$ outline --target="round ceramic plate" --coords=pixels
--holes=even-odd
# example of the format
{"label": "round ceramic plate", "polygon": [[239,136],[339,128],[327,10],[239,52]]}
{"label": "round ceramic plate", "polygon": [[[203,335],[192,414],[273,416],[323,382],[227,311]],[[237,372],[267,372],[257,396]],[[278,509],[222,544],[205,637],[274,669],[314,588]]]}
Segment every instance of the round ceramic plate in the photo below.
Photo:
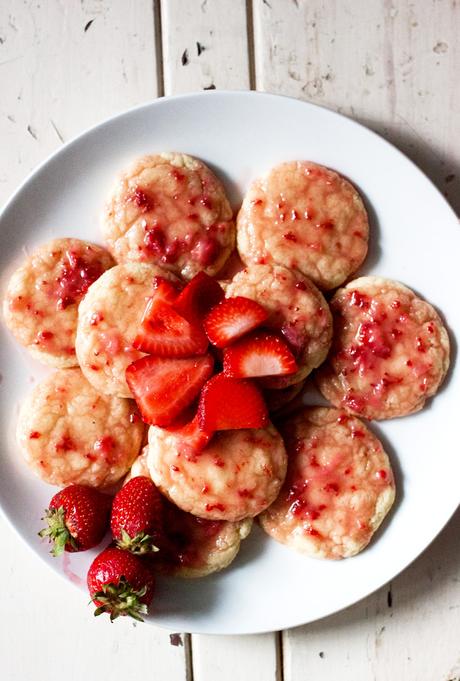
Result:
{"label": "round ceramic plate", "polygon": [[[371,218],[371,251],[359,274],[376,274],[400,280],[433,303],[448,322],[452,339],[460,329],[457,276],[460,239],[458,220],[435,187],[407,158],[381,138],[351,120],[316,106],[287,98],[249,92],[211,92],[161,99],[116,117],[88,131],[65,146],[38,168],[14,195],[1,216],[0,259],[3,286],[24,252],[56,236],[73,236],[100,242],[98,219],[101,207],[114,176],[138,155],[163,151],[182,151],[198,157],[211,166],[223,180],[236,209],[252,179],[281,161],[306,158],[340,171],[358,187],[365,198]],[[456,443],[460,373],[451,371],[440,393],[420,414],[371,426],[384,443],[397,474],[397,500],[393,511],[366,551],[356,557],[338,562],[319,561],[302,556],[269,539],[256,526],[230,569],[198,581],[160,580],[150,622],[179,631],[215,633],[250,633],[277,630],[312,621],[348,606],[386,583],[419,555],[446,523],[459,503],[460,460]],[[33,477],[23,463],[13,437],[18,405],[32,385],[47,370],[34,363],[2,327],[0,369],[2,376],[0,411],[3,447],[0,462],[0,497],[2,509],[20,535],[52,567],[83,587],[86,570],[96,551],[54,559],[37,537],[41,514],[54,490]]]}

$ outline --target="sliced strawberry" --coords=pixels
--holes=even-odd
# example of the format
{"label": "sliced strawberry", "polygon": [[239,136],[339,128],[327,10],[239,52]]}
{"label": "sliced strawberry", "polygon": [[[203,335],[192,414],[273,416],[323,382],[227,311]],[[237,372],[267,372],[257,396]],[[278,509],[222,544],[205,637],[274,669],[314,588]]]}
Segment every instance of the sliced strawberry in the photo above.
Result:
{"label": "sliced strawberry", "polygon": [[174,284],[170,281],[161,276],[155,276],[153,284],[154,290],[154,297],[163,301],[163,302],[171,304],[175,302],[179,294],[179,291]]}
{"label": "sliced strawberry", "polygon": [[212,436],[212,432],[205,431],[201,428],[198,413],[194,418],[183,425],[169,427],[167,430],[173,434],[176,439],[178,452],[182,454],[189,460],[196,460],[197,455],[201,452],[208,443]]}
{"label": "sliced strawberry", "polygon": [[224,351],[223,369],[226,376],[237,378],[242,378],[285,375],[295,373],[298,368],[294,356],[286,343],[276,334],[269,332],[257,332],[247,337],[242,339]]}
{"label": "sliced strawberry", "polygon": [[253,382],[245,380],[238,380],[226,377],[222,373],[216,375],[207,382],[201,392],[198,409],[198,415],[200,426],[203,430],[208,431],[254,428],[265,428],[268,424],[268,411],[261,392]]}
{"label": "sliced strawberry", "polygon": [[227,346],[245,334],[261,325],[268,317],[267,311],[255,301],[241,296],[237,296],[223,300],[216,306],[211,311],[206,317],[204,323],[204,327],[209,340],[217,347],[222,348]]}
{"label": "sliced strawberry", "polygon": [[224,298],[224,292],[218,282],[202,271],[201,271],[187,284],[177,299],[176,310],[193,324],[201,325],[204,317],[217,303]]}
{"label": "sliced strawberry", "polygon": [[212,374],[214,361],[210,354],[201,357],[184,359],[166,358],[151,356],[144,357],[132,363],[126,370],[126,379],[129,387],[134,396],[144,421],[152,425],[167,426],[196,398],[202,386]]}
{"label": "sliced strawberry", "polygon": [[171,298],[172,292],[167,290],[162,281],[153,297],[149,299],[141,323],[138,333],[134,340],[133,345],[136,349],[162,357],[188,357],[205,354],[208,346],[208,340],[200,327],[193,325],[173,308],[174,303],[165,302]]}

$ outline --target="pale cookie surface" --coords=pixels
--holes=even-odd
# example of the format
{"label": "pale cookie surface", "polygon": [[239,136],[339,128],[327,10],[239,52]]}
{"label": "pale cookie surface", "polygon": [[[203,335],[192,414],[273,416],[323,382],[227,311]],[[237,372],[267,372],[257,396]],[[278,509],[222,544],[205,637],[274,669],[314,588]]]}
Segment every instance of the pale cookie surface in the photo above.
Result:
{"label": "pale cookie surface", "polygon": [[439,316],[432,306],[418,297],[409,289],[398,282],[376,277],[363,277],[352,282],[337,292],[331,302],[334,321],[334,336],[332,349],[326,362],[320,369],[316,378],[318,386],[323,394],[333,405],[369,419],[383,419],[401,416],[420,410],[427,399],[435,394],[446,374],[449,364],[449,341],[447,332]]}
{"label": "pale cookie surface", "polygon": [[226,289],[226,297],[242,296],[255,300],[269,312],[269,320],[263,325],[281,332],[294,354],[299,368],[295,374],[267,379],[263,382],[266,388],[280,388],[300,382],[315,368],[323,362],[328,352],[332,337],[332,318],[328,305],[320,291],[307,279],[302,275],[279,265],[258,265],[254,264],[237,273]]}
{"label": "pale cookie surface", "polygon": [[270,505],[277,495],[285,476],[287,462],[285,449],[281,437],[271,424],[267,429],[222,431],[215,434],[200,455],[189,456],[181,450],[178,439],[174,432],[152,426],[149,430],[149,445],[148,464],[152,480],[169,499],[183,510],[203,518],[235,521],[255,516]]}
{"label": "pale cookie surface", "polygon": [[311,279],[322,291],[334,288],[344,282],[362,263],[367,253],[369,228],[367,214],[361,198],[356,190],[349,182],[332,170],[310,162],[300,161],[281,164],[272,169],[267,176],[254,182],[245,197],[237,219],[237,247],[243,261],[247,263],[277,263],[300,271]]}
{"label": "pale cookie surface", "polygon": [[127,263],[114,267],[103,275],[89,290],[79,309],[76,343],[76,350],[81,369],[92,385],[101,393],[123,397],[132,397],[125,378],[125,371],[129,364],[143,356],[141,352],[131,346],[138,332],[147,301],[154,294],[156,277],[162,277],[174,282],[176,278],[173,274],[153,265],[134,263]]}
{"label": "pale cookie surface", "polygon": [[202,270],[211,275],[216,274],[228,258],[235,244],[235,228],[232,217],[232,211],[221,183],[213,173],[200,160],[178,153],[144,156],[133,163],[119,178],[106,205],[102,223],[103,233],[109,248],[118,262],[137,261],[157,264],[189,279]]}
{"label": "pale cookie surface", "polygon": [[366,546],[392,506],[395,496],[394,480],[389,460],[377,438],[357,419],[340,410],[324,408],[307,408],[286,421],[282,427],[289,461],[286,481],[276,501],[260,517],[261,526],[274,539],[296,550],[316,558],[338,559],[353,556]]}
{"label": "pale cookie surface", "polygon": [[106,270],[114,265],[111,255],[104,249],[96,245],[76,239],[68,238],[60,238],[47,243],[36,249],[13,274],[9,281],[4,302],[4,316],[6,324],[20,344],[24,346],[35,358],[44,363],[59,368],[70,367],[78,364],[75,352],[75,340],[78,305],[90,285]]}
{"label": "pale cookie surface", "polygon": [[[163,497],[163,506],[165,517],[165,529],[169,544],[154,556],[156,568],[163,573],[184,578],[192,578],[203,577],[227,567],[234,559],[238,553],[241,541],[247,537],[252,527],[252,519],[245,519],[238,522],[211,520],[196,517],[182,510]],[[128,478],[142,476],[150,477],[147,461],[148,447],[144,447],[142,453],[133,464]]]}
{"label": "pale cookie surface", "polygon": [[107,487],[118,481],[128,470],[139,453],[144,427],[137,414],[134,401],[99,395],[77,368],[56,371],[49,376],[33,390],[22,406],[17,427],[18,440],[23,450],[26,462],[31,469],[43,480],[54,485],[64,486],[75,483],[98,487]]}

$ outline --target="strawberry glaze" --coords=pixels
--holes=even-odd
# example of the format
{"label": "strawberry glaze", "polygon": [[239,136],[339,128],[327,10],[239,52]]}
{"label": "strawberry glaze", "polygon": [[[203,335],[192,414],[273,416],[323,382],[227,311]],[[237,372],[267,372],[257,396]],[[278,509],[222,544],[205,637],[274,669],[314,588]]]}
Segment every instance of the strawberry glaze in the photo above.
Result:
{"label": "strawberry glaze", "polygon": [[262,526],[276,539],[311,554],[329,558],[339,558],[354,554],[366,546],[382,519],[381,498],[388,499],[388,509],[394,496],[394,485],[393,476],[388,459],[380,443],[357,419],[335,409],[314,408],[305,410],[285,423],[283,429],[289,462],[286,480],[278,498],[262,517]]}
{"label": "strawberry glaze", "polygon": [[121,180],[107,208],[104,221],[104,230],[109,244],[119,262],[134,260],[158,264],[181,274],[188,279],[204,268],[214,275],[227,258],[234,245],[234,226],[232,220],[232,212],[220,183],[204,164],[181,155],[161,155],[145,157],[138,160]]}
{"label": "strawberry glaze", "polygon": [[222,431],[214,434],[205,448],[196,456],[191,458],[182,450],[182,438],[171,430],[152,426],[148,433],[149,440],[148,461],[149,471],[154,482],[164,494],[183,510],[205,519],[236,522],[257,515],[268,506],[277,496],[284,478],[287,463],[285,450],[280,434],[270,425],[265,429],[243,429]]}
{"label": "strawberry glaze", "polygon": [[363,261],[367,251],[368,225],[366,211],[358,193],[350,183],[336,173],[324,167],[308,162],[299,161],[281,164],[273,168],[267,176],[254,182],[245,198],[237,220],[238,249],[244,263],[277,263],[291,269],[296,269],[306,275],[321,289],[331,289],[341,284]]}
{"label": "strawberry glaze", "polygon": [[325,366],[319,372],[319,385],[325,396],[336,405],[367,418],[385,418],[401,415],[421,408],[427,396],[434,393],[446,370],[448,361],[448,342],[447,335],[438,316],[432,307],[419,299],[408,289],[388,280],[377,280],[366,278],[338,291],[331,304],[334,320],[334,337],[332,350]]}
{"label": "strawberry glaze", "polygon": [[163,498],[164,505],[165,523],[167,538],[168,542],[163,552],[163,557],[159,556],[161,560],[164,571],[173,573],[180,567],[199,569],[205,566],[210,552],[216,549],[216,543],[219,534],[226,525],[225,521],[208,520],[196,517],[181,510],[176,506]]}
{"label": "strawberry glaze", "polygon": [[92,283],[108,268],[112,266],[113,260],[107,251],[100,247],[80,240],[63,238],[54,240],[36,250],[14,274],[9,283],[6,299],[5,312],[6,323],[21,344],[29,348],[32,353],[48,364],[59,367],[68,367],[76,364],[74,341],[77,322],[77,307]]}
{"label": "strawberry glaze", "polygon": [[226,292],[227,297],[243,296],[255,300],[269,313],[269,318],[264,324],[268,329],[281,333],[295,357],[299,370],[292,375],[265,378],[262,382],[264,387],[280,389],[300,382],[316,367],[323,362],[329,349],[332,335],[332,320],[327,303],[322,295],[312,283],[297,272],[278,265],[271,266],[258,264],[247,268],[236,274],[228,286]]}
{"label": "strawberry glaze", "polygon": [[105,269],[102,264],[99,258],[89,245],[81,252],[74,250],[69,250],[64,253],[61,270],[52,291],[57,300],[57,308],[61,310],[80,301],[90,286],[102,273]]}

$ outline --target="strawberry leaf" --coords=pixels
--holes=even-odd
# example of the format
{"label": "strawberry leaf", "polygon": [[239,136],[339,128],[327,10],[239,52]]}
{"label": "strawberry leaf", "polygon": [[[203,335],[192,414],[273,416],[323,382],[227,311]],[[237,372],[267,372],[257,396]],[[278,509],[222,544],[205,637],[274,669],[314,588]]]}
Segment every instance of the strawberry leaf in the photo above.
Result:
{"label": "strawberry leaf", "polygon": [[62,506],[58,508],[46,509],[43,519],[48,525],[37,534],[42,538],[48,537],[49,541],[54,544],[51,550],[51,554],[56,557],[62,554],[67,546],[69,546],[76,551],[78,548],[77,544],[66,525],[65,520],[65,508]]}
{"label": "strawberry leaf", "polygon": [[146,585],[136,591],[123,575],[119,580],[118,584],[111,583],[102,585],[102,589],[93,595],[92,601],[98,605],[94,613],[95,617],[105,613],[109,613],[111,623],[120,616],[130,616],[138,621],[144,622],[141,615],[146,615],[148,611],[147,605],[141,602],[141,598],[147,593]]}
{"label": "strawberry leaf", "polygon": [[140,532],[132,538],[125,529],[121,527],[121,539],[117,540],[116,544],[120,549],[129,551],[134,554],[141,555],[151,553],[158,552],[159,548],[154,544],[154,540],[152,536],[144,532]]}

